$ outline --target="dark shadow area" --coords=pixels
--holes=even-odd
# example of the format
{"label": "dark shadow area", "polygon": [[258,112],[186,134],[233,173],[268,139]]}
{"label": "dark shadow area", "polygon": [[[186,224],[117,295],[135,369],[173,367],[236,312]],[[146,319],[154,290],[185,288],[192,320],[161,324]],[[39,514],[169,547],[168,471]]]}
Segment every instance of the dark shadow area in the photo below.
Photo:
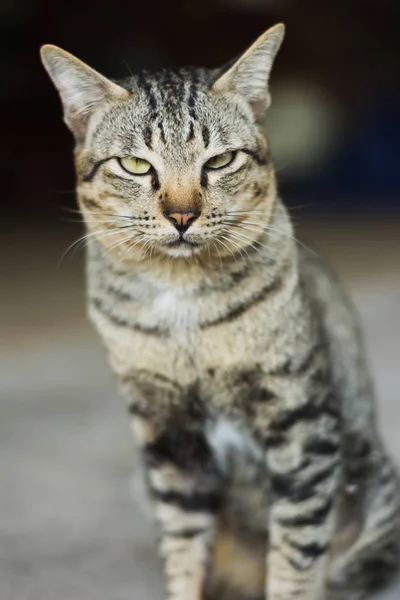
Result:
{"label": "dark shadow area", "polygon": [[313,210],[346,211],[398,211],[400,184],[400,101],[399,97],[400,65],[398,42],[400,23],[400,4],[395,0],[361,2],[356,0],[330,0],[320,3],[309,0],[227,0],[128,2],[122,0],[118,3],[88,0],[50,3],[43,0],[3,0],[0,10],[2,88],[0,92],[2,211],[58,219],[57,205],[74,205],[74,181],[71,157],[72,139],[61,121],[59,101],[38,59],[39,46],[45,42],[60,45],[108,76],[123,77],[141,67],[152,68],[174,64],[220,65],[240,52],[268,27],[279,21],[287,23],[287,35],[272,77],[273,106],[266,119],[282,191],[291,205],[306,203]]}

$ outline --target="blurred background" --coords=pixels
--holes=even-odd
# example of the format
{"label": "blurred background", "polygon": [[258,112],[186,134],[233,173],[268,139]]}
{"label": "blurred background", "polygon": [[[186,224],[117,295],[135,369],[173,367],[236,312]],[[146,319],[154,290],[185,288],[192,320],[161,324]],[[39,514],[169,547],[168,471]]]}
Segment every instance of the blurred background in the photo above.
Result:
{"label": "blurred background", "polygon": [[[272,73],[272,106],[265,118],[282,194],[289,206],[299,236],[326,255],[350,291],[363,321],[379,399],[382,428],[390,449],[400,462],[400,269],[400,3],[396,0],[218,0],[154,2],[90,0],[2,0],[0,6],[0,133],[1,220],[0,259],[2,278],[0,301],[0,598],[6,600],[156,600],[161,598],[160,570],[155,554],[151,524],[143,514],[134,476],[135,457],[122,402],[118,398],[100,344],[85,318],[83,253],[70,251],[62,258],[69,245],[82,234],[82,226],[65,210],[75,208],[72,138],[62,122],[58,96],[39,62],[38,51],[42,43],[58,44],[109,77],[127,77],[130,70],[180,64],[198,64],[214,68],[237,55],[268,27],[282,20],[287,26],[287,36]],[[399,599],[400,587],[380,597]]]}

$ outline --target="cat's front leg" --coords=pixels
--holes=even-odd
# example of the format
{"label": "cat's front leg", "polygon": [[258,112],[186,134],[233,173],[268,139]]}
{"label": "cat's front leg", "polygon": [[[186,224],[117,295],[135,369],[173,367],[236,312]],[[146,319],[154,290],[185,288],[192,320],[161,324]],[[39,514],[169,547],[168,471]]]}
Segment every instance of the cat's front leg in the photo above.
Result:
{"label": "cat's front leg", "polygon": [[165,598],[169,600],[201,600],[210,557],[210,552],[213,539],[215,515],[218,510],[220,502],[219,477],[210,452],[201,429],[187,429],[179,427],[179,421],[159,432],[147,421],[140,417],[133,417],[133,426],[136,438],[141,444],[147,469],[148,482],[155,501],[156,518],[160,529],[160,541],[159,548],[164,564],[165,588]]}
{"label": "cat's front leg", "polygon": [[334,526],[335,494],[337,489],[340,463],[340,435],[339,418],[333,403],[329,397],[317,405],[310,403],[285,411],[277,417],[270,441],[271,445],[267,453],[271,487],[271,507],[269,517],[269,533],[270,545],[267,560],[267,571],[266,594],[269,600],[325,600],[328,559]]}

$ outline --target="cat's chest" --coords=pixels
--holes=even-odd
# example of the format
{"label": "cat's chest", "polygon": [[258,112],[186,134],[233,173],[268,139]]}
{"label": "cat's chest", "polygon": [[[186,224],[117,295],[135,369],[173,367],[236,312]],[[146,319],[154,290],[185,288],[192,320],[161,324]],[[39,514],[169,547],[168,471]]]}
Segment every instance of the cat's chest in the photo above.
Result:
{"label": "cat's chest", "polygon": [[183,338],[191,332],[196,331],[201,323],[202,316],[211,310],[210,302],[200,296],[185,293],[185,289],[179,288],[162,289],[149,301],[148,305],[141,307],[140,316],[143,320],[155,319],[174,335]]}
{"label": "cat's chest", "polygon": [[149,295],[132,287],[116,293],[111,289],[94,289],[93,298],[90,307],[90,316],[101,336],[113,361],[114,368],[121,374],[130,370],[139,368],[156,371],[180,381],[189,383],[210,369],[217,367],[229,369],[231,365],[245,361],[246,356],[255,355],[254,348],[264,334],[263,330],[259,327],[256,334],[248,331],[239,320],[233,321],[226,326],[207,326],[207,321],[217,319],[222,303],[217,303],[209,296],[198,294],[188,294],[184,288],[176,287],[166,288]]}

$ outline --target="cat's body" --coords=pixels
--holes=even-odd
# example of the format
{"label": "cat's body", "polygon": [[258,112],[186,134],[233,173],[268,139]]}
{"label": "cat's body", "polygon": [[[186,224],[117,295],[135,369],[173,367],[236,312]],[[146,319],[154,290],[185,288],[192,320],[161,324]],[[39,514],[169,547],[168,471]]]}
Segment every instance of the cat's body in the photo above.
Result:
{"label": "cat's body", "polygon": [[200,600],[204,594],[220,600],[225,592],[231,600],[246,600],[267,595],[268,600],[325,600],[328,588],[335,588],[344,600],[358,599],[397,568],[399,540],[399,488],[396,474],[381,445],[375,423],[372,391],[352,309],[324,265],[312,254],[297,248],[288,216],[277,194],[274,176],[264,137],[255,120],[269,102],[265,84],[283,33],[279,26],[266,34],[227,72],[184,70],[152,77],[144,73],[121,86],[114,85],[58,49],[48,48],[45,63],[63,97],[66,119],[77,139],[78,198],[89,229],[88,260],[90,316],[102,338],[122,392],[128,401],[135,437],[142,450],[160,532],[160,550],[165,563],[166,597],[171,600]]}

